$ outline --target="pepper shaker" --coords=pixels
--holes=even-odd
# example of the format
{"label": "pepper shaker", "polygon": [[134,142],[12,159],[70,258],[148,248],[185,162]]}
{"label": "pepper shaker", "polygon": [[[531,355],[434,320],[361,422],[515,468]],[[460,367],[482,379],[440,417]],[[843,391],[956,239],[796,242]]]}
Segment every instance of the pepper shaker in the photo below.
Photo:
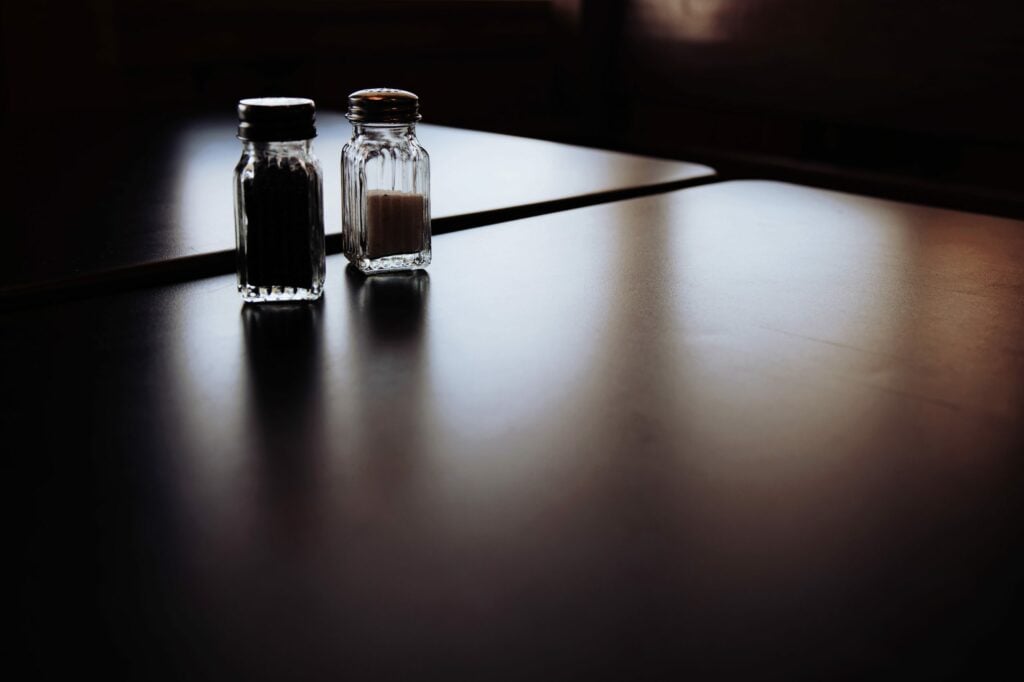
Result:
{"label": "pepper shaker", "polygon": [[238,287],[244,302],[251,303],[314,300],[322,295],[325,270],[325,255],[321,167],[312,150],[312,140],[316,137],[314,101],[302,98],[254,98],[241,100],[238,105],[238,138],[242,141],[243,151],[234,175]]}
{"label": "pepper shaker", "polygon": [[353,136],[343,149],[341,159],[343,211],[342,250],[351,263],[363,273],[416,269],[426,267],[431,260],[430,202],[429,193],[429,156],[416,137],[415,127],[420,118],[418,97],[411,92],[387,88],[361,90],[350,94],[347,117],[353,125]]}

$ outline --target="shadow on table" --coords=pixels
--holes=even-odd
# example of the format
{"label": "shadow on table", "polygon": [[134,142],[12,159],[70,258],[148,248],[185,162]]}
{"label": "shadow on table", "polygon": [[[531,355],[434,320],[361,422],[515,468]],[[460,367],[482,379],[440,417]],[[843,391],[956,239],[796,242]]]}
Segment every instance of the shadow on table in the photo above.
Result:
{"label": "shadow on table", "polygon": [[417,467],[410,454],[423,451],[424,424],[429,422],[429,411],[426,326],[430,279],[428,273],[422,270],[365,276],[350,265],[346,271],[346,287],[349,294],[349,332],[355,350],[353,375],[356,406],[354,417],[356,423],[351,431],[351,451],[365,466],[369,485],[386,498],[413,483]]}
{"label": "shadow on table", "polygon": [[270,502],[290,507],[304,497],[315,481],[315,472],[325,444],[323,410],[323,312],[324,300],[312,303],[244,305],[241,312],[246,347],[249,392],[243,399],[250,405],[247,426],[259,472],[260,490]]}
{"label": "shadow on table", "polygon": [[346,278],[353,311],[359,317],[359,324],[354,328],[360,337],[375,344],[381,344],[395,350],[415,351],[421,345],[430,280],[428,272],[421,270],[366,276],[350,265],[346,269]]}

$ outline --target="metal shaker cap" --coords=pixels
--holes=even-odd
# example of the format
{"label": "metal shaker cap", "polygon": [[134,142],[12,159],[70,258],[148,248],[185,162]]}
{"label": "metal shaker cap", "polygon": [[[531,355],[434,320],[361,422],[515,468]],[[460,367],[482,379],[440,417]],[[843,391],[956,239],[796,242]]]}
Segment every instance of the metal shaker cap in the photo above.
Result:
{"label": "metal shaker cap", "polygon": [[278,97],[244,99],[239,101],[237,110],[239,119],[238,136],[241,140],[258,141],[284,141],[310,139],[316,137],[315,118],[315,104],[313,100],[305,98]]}
{"label": "metal shaker cap", "polygon": [[351,123],[412,123],[420,120],[418,97],[413,93],[405,90],[386,88],[363,89],[352,93],[348,97],[348,112],[346,116]]}

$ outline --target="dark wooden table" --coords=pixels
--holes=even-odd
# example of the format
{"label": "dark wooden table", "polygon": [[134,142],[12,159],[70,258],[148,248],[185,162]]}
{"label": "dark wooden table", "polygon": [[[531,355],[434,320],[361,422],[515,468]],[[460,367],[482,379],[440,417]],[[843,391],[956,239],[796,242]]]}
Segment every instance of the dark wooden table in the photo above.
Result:
{"label": "dark wooden table", "polygon": [[[0,252],[0,303],[116,283],[133,285],[231,272],[235,264],[231,174],[242,149],[235,135],[237,122],[229,116],[202,118],[81,122],[70,114],[40,134],[23,133],[12,140],[4,191],[8,243]],[[432,211],[436,233],[625,197],[682,187],[713,178],[709,167],[522,138],[423,124],[418,133],[432,160]],[[320,113],[315,148],[324,169],[325,224],[330,252],[340,252],[340,152],[352,129],[340,113]],[[72,137],[52,132],[65,127],[76,131]]]}
{"label": "dark wooden table", "polygon": [[231,275],[0,315],[7,513],[19,656],[30,658],[40,679],[70,660],[78,671],[135,679],[979,679],[1006,663],[1020,674],[1024,443],[1024,223],[765,182],[728,182],[440,236],[430,273],[361,279],[331,257],[326,298],[317,306],[241,307]]}

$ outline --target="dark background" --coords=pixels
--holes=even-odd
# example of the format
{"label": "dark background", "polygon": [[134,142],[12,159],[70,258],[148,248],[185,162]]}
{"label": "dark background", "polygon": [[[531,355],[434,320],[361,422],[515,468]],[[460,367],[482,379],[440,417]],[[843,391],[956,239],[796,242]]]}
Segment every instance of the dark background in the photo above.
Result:
{"label": "dark background", "polygon": [[1024,61],[1024,11],[1015,0],[604,0],[383,0],[157,0],[143,3],[120,0],[6,2],[3,11],[3,93],[5,125],[15,128],[43,121],[43,130],[57,130],[71,114],[88,121],[90,112],[108,112],[114,117],[230,109],[240,97],[277,94],[310,96],[327,108],[343,108],[346,93],[361,87],[388,85],[417,91],[429,122],[526,135],[709,163],[730,177],[769,177],[1012,216],[1024,215],[1021,72]]}
{"label": "dark background", "polygon": [[[1024,61],[1024,3],[1010,0],[638,0],[467,0],[463,1],[207,0],[132,2],[125,0],[39,1],[2,4],[0,79],[8,173],[29,168],[43,185],[55,163],[107,171],[137,139],[158,164],[169,152],[160,142],[161,119],[219,112],[230,117],[239,97],[282,94],[314,97],[323,109],[341,109],[350,90],[371,86],[400,86],[418,92],[428,122],[519,134],[709,163],[725,176],[774,178],[1024,218],[1022,68]],[[122,499],[110,492],[163,489],[161,464],[177,443],[153,443],[153,467],[129,460],[148,419],[173,419],[134,405],[132,430],[106,409],[131,395],[122,382],[157,401],[169,356],[144,345],[149,338],[173,346],[181,333],[173,327],[150,332],[147,310],[184,310],[167,290],[152,309],[148,297],[117,299],[108,313],[87,306],[73,310],[69,320],[41,312],[29,318],[31,335],[1,334],[19,371],[10,385],[31,387],[27,396],[11,391],[8,399],[47,410],[18,411],[39,435],[41,458],[7,459],[12,490],[27,489],[35,507],[25,509],[18,494],[6,496],[5,516],[13,526],[22,576],[7,583],[23,602],[42,594],[27,623],[15,612],[16,626],[53,635],[13,643],[47,665],[99,666],[108,651],[141,649],[173,667],[200,617],[160,570],[175,544],[151,546],[138,539],[172,525],[164,498]],[[936,562],[949,553],[953,575],[981,595],[935,627],[959,624],[939,641],[908,640],[909,665],[920,665],[966,630],[979,641],[965,664],[979,670],[1011,661],[1019,638],[1018,603],[1004,596],[1019,583],[1021,559],[997,541],[1018,524],[1020,501],[1008,494],[970,517],[950,544],[933,538]],[[317,368],[314,309],[304,324],[263,325],[263,339],[297,328],[295,343],[314,345],[298,354],[297,384],[272,372],[268,384],[294,387]],[[257,342],[248,347],[254,386],[266,377],[268,351]],[[74,159],[81,142],[109,139],[109,159]],[[888,574],[863,576],[868,592],[875,581],[899,594],[904,573]],[[156,602],[90,603],[106,592],[148,595]],[[618,597],[625,634],[642,632],[643,624],[629,622],[628,596]],[[48,200],[86,204],[80,191],[59,187]],[[932,512],[924,508],[891,535],[893,544]],[[160,634],[157,614],[166,612],[183,627]],[[902,555],[910,566],[927,566],[934,556],[914,557],[910,541]],[[940,609],[934,606],[902,621],[917,627]],[[242,319],[247,337],[260,338],[259,317]],[[968,479],[965,496],[943,519],[956,519],[974,489]],[[922,570],[915,598],[939,582]],[[253,570],[241,592],[260,590],[261,573]],[[366,343],[380,343],[401,333],[376,329]],[[76,511],[68,526],[81,534],[61,535],[67,508]],[[50,441],[77,443],[80,450],[45,448]],[[277,624],[269,617],[251,623],[261,633]],[[1021,477],[1009,476],[996,492],[1012,491]],[[89,650],[90,636],[107,639],[103,648]],[[117,455],[109,460],[87,459],[109,449]],[[976,544],[989,552],[952,554]],[[974,586],[967,583],[974,575],[995,576]],[[253,390],[255,405],[273,392]],[[290,485],[271,469],[267,481]],[[868,623],[873,603],[857,610]],[[257,599],[236,612],[263,608]],[[94,612],[105,613],[110,622],[92,621]]]}

